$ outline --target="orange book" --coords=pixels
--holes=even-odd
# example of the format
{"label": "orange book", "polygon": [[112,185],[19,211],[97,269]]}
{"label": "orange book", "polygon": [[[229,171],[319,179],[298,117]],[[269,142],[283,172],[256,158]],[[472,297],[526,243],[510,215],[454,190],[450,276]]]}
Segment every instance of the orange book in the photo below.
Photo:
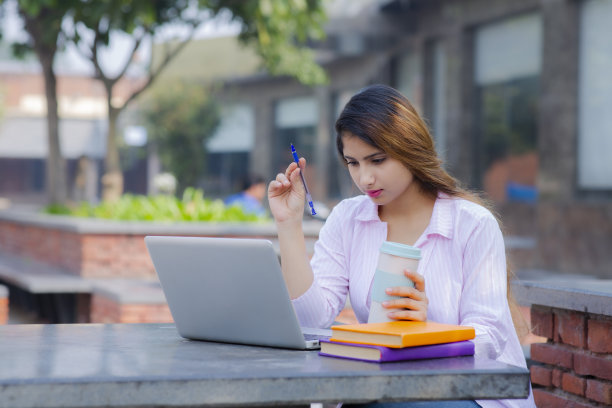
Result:
{"label": "orange book", "polygon": [[454,342],[473,339],[475,335],[474,327],[445,324],[429,321],[424,322],[408,321],[391,321],[393,322],[352,324],[331,326],[332,332],[331,341],[383,346],[394,348],[398,348]]}

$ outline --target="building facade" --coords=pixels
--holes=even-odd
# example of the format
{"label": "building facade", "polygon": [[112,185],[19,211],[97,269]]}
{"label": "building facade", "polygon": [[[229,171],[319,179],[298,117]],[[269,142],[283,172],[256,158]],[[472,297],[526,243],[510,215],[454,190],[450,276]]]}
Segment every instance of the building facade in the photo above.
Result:
{"label": "building facade", "polygon": [[[428,122],[445,168],[465,186],[484,193],[500,216],[515,269],[535,268],[603,277],[612,276],[612,94],[612,0],[336,0],[329,3],[326,40],[313,45],[318,59],[328,73],[329,83],[309,88],[290,78],[269,76],[257,70],[253,58],[229,58],[227,51],[232,45],[218,39],[206,49],[195,49],[194,53],[205,60],[175,61],[180,79],[213,70],[215,81],[224,76],[224,84],[217,97],[223,105],[223,116],[217,133],[207,144],[210,161],[203,187],[207,193],[219,196],[230,193],[238,174],[248,171],[271,178],[292,160],[288,144],[293,143],[309,165],[305,173],[314,199],[331,207],[344,197],[358,194],[335,151],[334,121],[349,97],[365,86],[381,82],[395,87],[408,97]],[[23,109],[41,105],[42,84],[27,79],[28,72],[1,72],[4,89],[15,85],[19,76],[28,87],[37,86],[38,100],[23,92],[19,100],[5,99],[2,125],[5,132],[8,119],[20,121],[22,127],[40,120],[38,141],[23,143],[33,158],[15,158],[21,145],[12,138],[10,155],[0,142],[0,196],[10,189],[28,189],[14,184],[26,173],[15,165],[28,166],[30,188],[42,192],[41,178],[43,154],[36,150],[44,138],[43,129],[44,111],[23,119]],[[75,92],[60,89],[60,94],[74,98],[72,119],[90,98],[101,101],[100,91],[82,83]],[[104,134],[90,116],[87,130],[62,131],[63,137],[92,134]],[[96,155],[101,159],[104,149],[96,137]],[[10,107],[21,106],[21,119]],[[200,82],[210,82],[211,78],[199,78]]]}
{"label": "building facade", "polygon": [[506,235],[514,239],[511,259],[517,269],[531,268],[612,277],[612,160],[612,107],[612,55],[611,2],[607,0],[461,0],[363,1],[342,11],[332,10],[327,40],[315,47],[330,79],[327,85],[309,88],[290,79],[255,75],[227,82],[223,98],[252,112],[253,140],[250,150],[250,170],[271,177],[290,163],[289,142],[310,162],[306,174],[313,196],[332,205],[341,198],[357,194],[336,155],[333,122],[349,97],[362,87],[375,83],[391,84],[406,95],[429,122],[438,150],[448,170],[468,188],[483,192],[500,215]]}

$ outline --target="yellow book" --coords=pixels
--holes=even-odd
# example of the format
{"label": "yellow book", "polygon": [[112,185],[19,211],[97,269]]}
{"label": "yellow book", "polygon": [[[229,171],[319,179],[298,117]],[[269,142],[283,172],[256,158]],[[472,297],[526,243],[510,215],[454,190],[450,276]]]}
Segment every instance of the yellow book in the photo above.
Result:
{"label": "yellow book", "polygon": [[454,342],[473,339],[475,335],[474,327],[445,324],[429,321],[424,322],[408,321],[393,321],[393,322],[340,325],[332,326],[332,332],[331,341],[383,346],[394,348],[398,348]]}

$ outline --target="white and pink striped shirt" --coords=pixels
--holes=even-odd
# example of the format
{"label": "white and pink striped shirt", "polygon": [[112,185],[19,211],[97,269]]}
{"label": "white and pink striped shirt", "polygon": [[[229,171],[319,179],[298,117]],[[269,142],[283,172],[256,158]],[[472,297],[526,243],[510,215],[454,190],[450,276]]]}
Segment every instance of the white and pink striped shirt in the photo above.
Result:
{"label": "white and pink striped shirt", "polygon": [[[502,233],[496,220],[486,208],[466,200],[440,195],[435,203],[430,223],[415,244],[421,251],[422,256],[417,272],[424,276],[426,294],[429,300],[428,320],[444,323],[472,326],[476,331],[476,352],[486,354],[501,362],[526,368],[526,362],[512,320],[507,301],[507,281],[505,248]],[[364,195],[344,200],[335,207],[320,232],[311,263],[314,273],[314,282],[304,294],[293,301],[300,324],[307,327],[329,327],[344,306],[347,294],[359,322],[367,322],[370,304],[369,293],[378,260],[379,248],[387,236],[387,224],[379,219],[377,205]],[[481,406],[535,407],[531,394],[527,400],[477,401]]]}

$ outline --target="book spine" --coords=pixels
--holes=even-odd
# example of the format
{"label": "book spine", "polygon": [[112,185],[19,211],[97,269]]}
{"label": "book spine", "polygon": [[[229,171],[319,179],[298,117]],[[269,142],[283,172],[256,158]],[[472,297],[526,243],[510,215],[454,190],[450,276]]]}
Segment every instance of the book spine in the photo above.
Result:
{"label": "book spine", "polygon": [[450,357],[457,356],[470,355],[474,355],[474,343],[467,341],[460,341],[458,342],[446,343],[433,345],[410,347],[398,349],[384,348],[380,348],[381,352],[381,357],[380,361],[394,361],[411,360],[435,358]]}

